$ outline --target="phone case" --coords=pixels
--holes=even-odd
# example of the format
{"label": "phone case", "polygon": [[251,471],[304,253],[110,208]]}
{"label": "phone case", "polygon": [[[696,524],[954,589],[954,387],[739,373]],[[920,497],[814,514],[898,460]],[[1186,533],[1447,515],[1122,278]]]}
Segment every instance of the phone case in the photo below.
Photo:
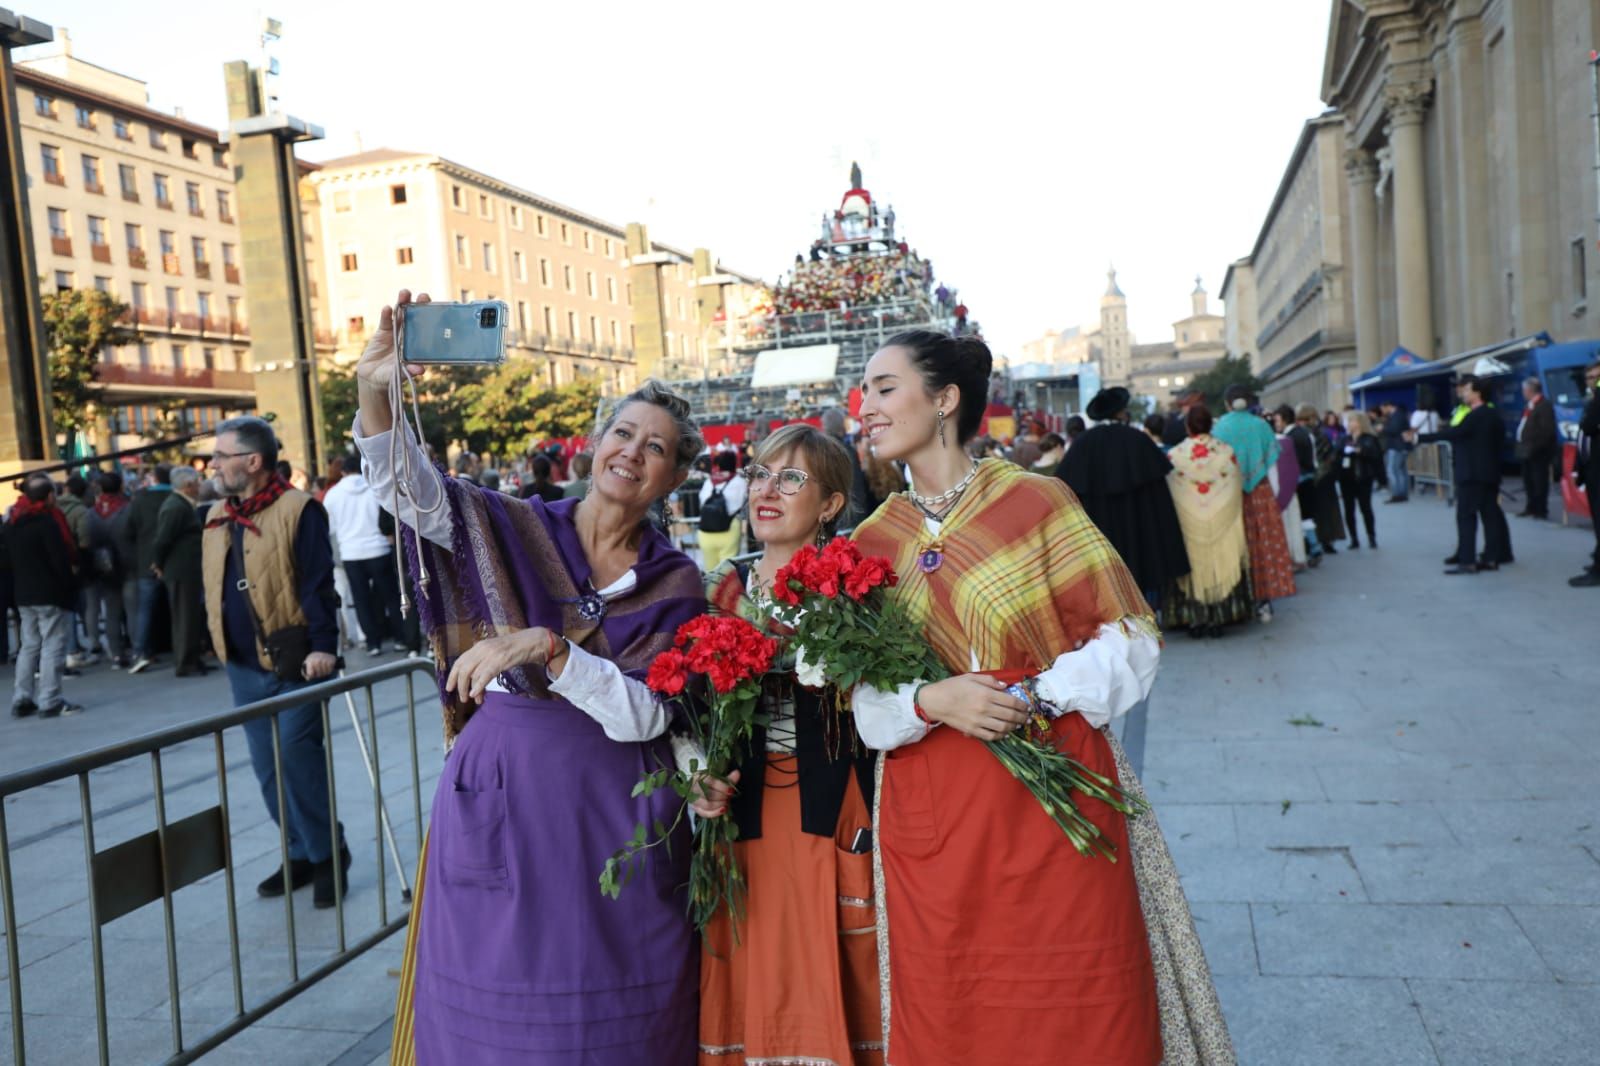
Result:
{"label": "phone case", "polygon": [[[402,320],[399,334],[401,362],[421,364],[493,365],[503,363],[506,357],[505,338],[510,309],[504,302],[491,300],[466,303],[442,302],[402,305],[399,310]],[[494,325],[485,325],[485,312],[493,309]]]}

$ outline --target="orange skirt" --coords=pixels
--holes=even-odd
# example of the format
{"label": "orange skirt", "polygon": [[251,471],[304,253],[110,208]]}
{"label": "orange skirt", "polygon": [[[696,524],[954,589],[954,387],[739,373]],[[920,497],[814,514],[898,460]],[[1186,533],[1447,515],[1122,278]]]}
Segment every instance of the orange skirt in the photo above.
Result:
{"label": "orange skirt", "polygon": [[[1078,795],[1075,801],[1115,845],[1118,861],[1080,856],[1042,807],[981,743],[942,726],[916,744],[890,752],[883,766],[878,816],[890,965],[889,1051],[896,1066],[1060,1066],[1098,1064],[1153,1066],[1162,1060],[1159,1011],[1150,952],[1129,849],[1127,819],[1101,802]],[[1118,779],[1106,738],[1074,712],[1055,721],[1056,745],[1101,775]]]}
{"label": "orange skirt", "polygon": [[761,838],[738,842],[733,847],[747,880],[746,913],[734,945],[731,922],[723,912],[706,928],[700,982],[700,1065],[709,1066],[799,1062],[831,1066],[879,1066],[883,1056],[870,854],[851,854],[848,849],[858,829],[872,824],[862,793],[852,773],[833,839],[801,832],[800,791],[796,784],[794,756],[769,754],[763,803]]}

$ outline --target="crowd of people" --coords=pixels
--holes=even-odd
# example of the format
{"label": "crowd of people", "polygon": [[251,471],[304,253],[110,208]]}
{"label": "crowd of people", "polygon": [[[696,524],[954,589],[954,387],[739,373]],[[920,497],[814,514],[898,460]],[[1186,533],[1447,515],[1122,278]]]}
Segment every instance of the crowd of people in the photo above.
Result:
{"label": "crowd of people", "polygon": [[927,295],[932,285],[927,262],[903,246],[886,254],[818,256],[808,259],[797,255],[790,276],[779,281],[772,291],[773,313],[784,315],[808,312],[846,310],[875,304],[908,301]]}

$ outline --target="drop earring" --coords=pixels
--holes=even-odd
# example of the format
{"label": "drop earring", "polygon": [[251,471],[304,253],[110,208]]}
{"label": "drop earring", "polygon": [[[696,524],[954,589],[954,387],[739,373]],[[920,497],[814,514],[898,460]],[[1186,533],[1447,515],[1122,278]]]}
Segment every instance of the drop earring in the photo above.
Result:
{"label": "drop earring", "polygon": [[820,549],[825,547],[830,538],[826,531],[826,522],[822,522],[818,524],[815,540],[816,546]]}
{"label": "drop earring", "polygon": [[945,426],[946,416],[944,411],[941,409],[937,411],[937,429],[939,441],[941,446],[945,446],[946,442]]}

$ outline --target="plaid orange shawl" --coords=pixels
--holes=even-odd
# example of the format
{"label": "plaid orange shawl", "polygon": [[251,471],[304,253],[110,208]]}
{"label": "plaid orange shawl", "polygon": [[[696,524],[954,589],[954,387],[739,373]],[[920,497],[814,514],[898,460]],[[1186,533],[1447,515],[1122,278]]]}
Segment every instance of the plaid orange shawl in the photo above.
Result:
{"label": "plaid orange shawl", "polygon": [[1152,613],[1124,563],[1086,514],[1071,490],[1059,479],[1027,473],[1009,462],[985,459],[969,488],[944,521],[941,537],[944,564],[932,574],[923,574],[916,565],[917,554],[932,541],[920,512],[903,494],[895,494],[855,530],[855,538],[865,553],[890,557],[901,580],[889,593],[906,603],[913,617],[923,622],[929,643],[952,670],[960,674],[971,668],[969,649],[976,654],[979,670],[1022,669],[1034,673],[1049,667],[1060,654],[1083,646],[1103,625],[1129,619],[1142,631],[1158,634]]}

